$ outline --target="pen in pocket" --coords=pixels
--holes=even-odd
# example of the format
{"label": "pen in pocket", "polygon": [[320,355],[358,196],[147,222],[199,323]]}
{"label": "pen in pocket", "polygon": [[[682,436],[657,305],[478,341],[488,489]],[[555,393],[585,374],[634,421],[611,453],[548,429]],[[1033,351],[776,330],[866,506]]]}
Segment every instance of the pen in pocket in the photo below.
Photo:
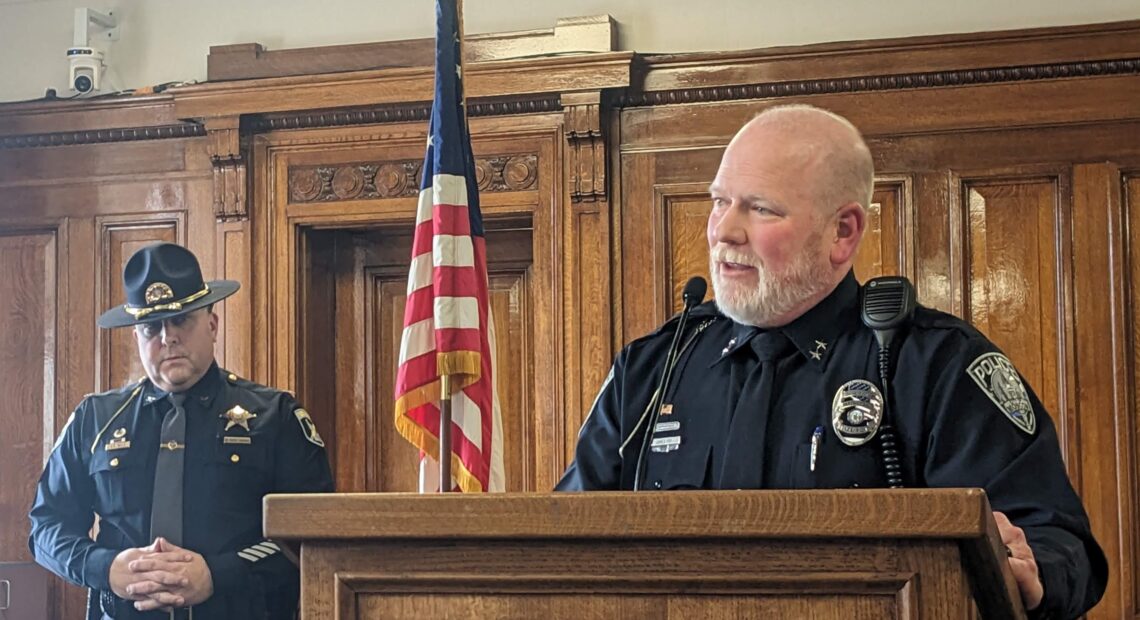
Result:
{"label": "pen in pocket", "polygon": [[823,435],[823,426],[816,426],[812,434],[810,450],[809,471],[814,473],[816,466],[818,451]]}

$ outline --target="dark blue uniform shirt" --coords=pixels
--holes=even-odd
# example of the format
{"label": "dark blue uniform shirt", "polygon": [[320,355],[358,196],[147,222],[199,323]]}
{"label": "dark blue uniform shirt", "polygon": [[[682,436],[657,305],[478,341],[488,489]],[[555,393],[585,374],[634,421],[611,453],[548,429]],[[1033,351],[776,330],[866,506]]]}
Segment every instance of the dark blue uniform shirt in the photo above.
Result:
{"label": "dark blue uniform shirt", "polygon": [[[278,546],[262,537],[262,496],[275,492],[332,492],[333,484],[324,445],[307,414],[289,394],[237,378],[214,365],[187,393],[183,502],[183,547],[201,554],[209,567],[214,585],[214,596],[192,609],[197,619],[293,619],[299,591],[299,572]],[[142,613],[110,593],[109,570],[115,556],[126,548],[147,546],[153,541],[149,531],[154,478],[162,420],[171,404],[166,394],[146,379],[121,389],[87,397],[81,402],[58,440],[40,480],[31,513],[30,548],[38,562],[69,581],[93,590],[92,605],[113,618],[168,618],[168,613]],[[243,424],[231,424],[225,413],[238,405],[254,415]],[[100,517],[97,540],[88,537],[96,514]]]}
{"label": "dark blue uniform shirt", "polygon": [[[735,323],[718,313],[712,301],[697,307],[690,315],[677,365],[648,451],[644,489],[799,489],[886,487],[878,437],[855,448],[840,441],[832,412],[851,381],[879,382],[877,341],[859,316],[860,287],[850,273],[830,296],[790,325],[770,331]],[[1041,403],[992,342],[962,320],[921,306],[905,332],[896,339],[887,415],[896,428],[906,487],[983,487],[994,510],[1001,511],[1024,530],[1038,562],[1045,591],[1041,613],[1072,618],[1092,606],[1104,592],[1108,565],[1090,530],[1087,515],[1065,472],[1054,425]],[[574,459],[556,489],[561,490],[632,489],[647,412],[676,323],[676,317],[655,333],[631,343],[620,353],[581,430]]]}

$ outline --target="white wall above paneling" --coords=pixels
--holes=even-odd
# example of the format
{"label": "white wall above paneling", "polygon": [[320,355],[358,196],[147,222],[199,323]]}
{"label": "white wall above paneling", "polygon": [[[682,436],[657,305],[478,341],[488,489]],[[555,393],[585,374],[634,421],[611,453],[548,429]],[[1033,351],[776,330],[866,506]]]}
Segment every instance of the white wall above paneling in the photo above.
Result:
{"label": "white wall above paneling", "polygon": [[[114,12],[120,19],[122,37],[107,50],[111,87],[126,89],[172,81],[204,80],[209,46],[255,41],[276,49],[420,38],[433,36],[434,0],[100,0],[0,0],[0,102],[42,97],[46,88],[56,88],[61,96],[69,94],[66,49],[71,45],[73,13],[76,6]],[[516,0],[465,0],[466,31],[473,34],[554,27],[557,17],[610,14],[619,22],[621,48],[644,52],[675,52],[746,49],[785,45],[1117,21],[1140,18],[1140,3],[1136,0],[960,0],[956,2],[923,2],[916,0],[703,0],[570,0],[520,3]]]}

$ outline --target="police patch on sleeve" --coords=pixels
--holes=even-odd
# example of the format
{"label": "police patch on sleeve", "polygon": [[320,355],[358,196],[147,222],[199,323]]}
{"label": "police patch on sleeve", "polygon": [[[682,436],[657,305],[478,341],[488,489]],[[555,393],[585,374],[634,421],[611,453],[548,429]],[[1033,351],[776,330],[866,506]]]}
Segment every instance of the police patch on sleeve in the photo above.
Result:
{"label": "police patch on sleeve", "polygon": [[977,357],[967,369],[967,373],[1005,416],[1009,418],[1019,429],[1031,435],[1035,432],[1036,424],[1035,415],[1025,387],[1012,363],[1002,353],[990,352]]}
{"label": "police patch on sleeve", "polygon": [[307,440],[312,443],[323,448],[325,444],[319,434],[314,423],[305,409],[299,408],[294,411],[294,414],[300,424],[304,434]]}

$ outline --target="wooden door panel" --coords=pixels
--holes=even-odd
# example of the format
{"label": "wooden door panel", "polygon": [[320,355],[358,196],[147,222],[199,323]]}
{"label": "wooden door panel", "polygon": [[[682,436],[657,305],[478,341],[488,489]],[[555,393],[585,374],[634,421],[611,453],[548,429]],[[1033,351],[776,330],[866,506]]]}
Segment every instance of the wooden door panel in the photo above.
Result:
{"label": "wooden door panel", "polygon": [[[124,217],[99,218],[99,243],[100,269],[97,276],[101,285],[96,288],[96,312],[100,313],[109,308],[125,303],[122,281],[123,270],[131,255],[144,246],[159,242],[178,243],[178,219],[165,215],[159,219]],[[99,330],[102,363],[97,391],[113,389],[137,380],[146,375],[137,353],[137,347],[132,329]]]}
{"label": "wooden door panel", "polygon": [[[682,292],[688,280],[696,275],[709,280],[709,255],[707,239],[707,225],[710,203],[706,185],[697,183],[678,186],[665,186],[659,190],[659,211],[665,231],[662,237],[668,244],[663,250],[664,273],[668,298],[661,301],[666,311],[661,318],[682,310]],[[713,295],[710,281],[706,299],[712,299]],[[693,185],[700,187],[697,191],[693,191]]]}
{"label": "wooden door panel", "polygon": [[906,270],[910,259],[910,252],[905,242],[908,238],[906,227],[910,220],[910,206],[912,202],[912,185],[909,177],[890,177],[877,180],[869,207],[866,229],[853,266],[856,278],[861,282],[883,275],[906,275],[913,278],[913,274]]}
{"label": "wooden door panel", "polygon": [[[352,394],[358,381],[351,377],[337,377],[336,455],[358,455],[366,462],[363,480],[352,475],[359,466],[338,468],[338,491],[415,491],[418,487],[417,450],[394,430],[394,389],[405,308],[410,237],[406,228],[351,233],[338,232],[338,243],[352,244],[349,273],[336,276],[352,283],[337,287],[337,340],[351,339],[364,344],[359,349],[335,347],[336,369],[365,369],[358,382],[365,394]],[[496,335],[495,370],[502,417],[506,486],[509,491],[535,490],[535,441],[533,384],[535,349],[531,324],[533,296],[530,268],[530,231],[521,229],[487,230],[490,299]],[[341,428],[362,419],[363,436]],[[353,290],[365,291],[358,303]],[[359,304],[357,308],[340,308]]]}
{"label": "wooden door panel", "polygon": [[1125,351],[1131,366],[1131,373],[1127,375],[1129,387],[1125,402],[1126,410],[1117,412],[1118,420],[1116,427],[1121,447],[1118,462],[1126,465],[1118,469],[1123,491],[1117,502],[1120,512],[1120,529],[1122,557],[1119,579],[1123,593],[1131,592],[1131,596],[1125,596],[1123,603],[1131,607],[1128,611],[1134,617],[1140,618],[1140,564],[1140,535],[1136,529],[1140,516],[1140,415],[1137,410],[1140,400],[1140,312],[1137,307],[1140,296],[1140,170],[1133,170],[1124,176],[1123,189],[1126,257],[1124,283],[1127,288],[1127,333]]}
{"label": "wooden door panel", "polygon": [[1058,294],[1059,264],[1058,255],[1060,206],[1058,202],[1059,180],[1034,178],[988,180],[981,177],[962,180],[962,199],[967,221],[965,235],[968,284],[964,318],[981,331],[1003,350],[1034,389],[1048,410],[1056,417],[1061,415],[1061,379],[1059,375],[1058,342],[1062,335],[1058,311],[1061,300]]}
{"label": "wooden door panel", "polygon": [[27,546],[27,516],[34,488],[43,464],[56,436],[55,401],[56,292],[59,280],[56,261],[57,242],[54,230],[0,235],[0,265],[4,265],[5,277],[0,278],[0,297],[7,307],[0,315],[0,389],[5,401],[3,430],[0,434],[0,525],[0,561],[26,561],[31,559]]}

